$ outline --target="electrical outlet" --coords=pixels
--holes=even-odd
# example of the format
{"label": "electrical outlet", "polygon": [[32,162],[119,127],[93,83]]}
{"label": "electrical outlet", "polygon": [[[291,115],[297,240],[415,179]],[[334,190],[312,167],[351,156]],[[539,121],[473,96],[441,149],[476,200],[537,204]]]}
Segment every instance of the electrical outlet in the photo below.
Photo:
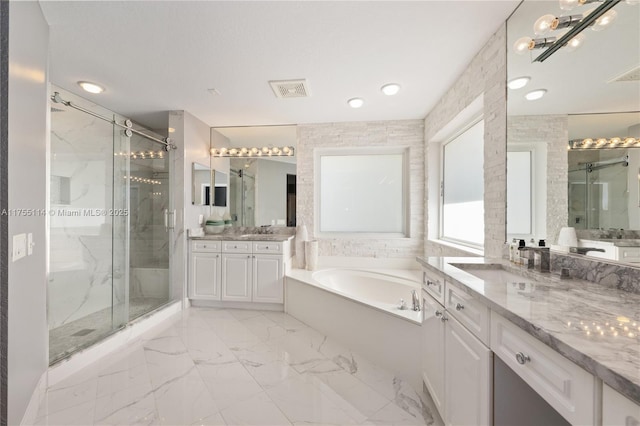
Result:
{"label": "electrical outlet", "polygon": [[26,256],[26,234],[22,233],[23,234],[18,234],[13,236],[12,259],[13,263],[14,262]]}

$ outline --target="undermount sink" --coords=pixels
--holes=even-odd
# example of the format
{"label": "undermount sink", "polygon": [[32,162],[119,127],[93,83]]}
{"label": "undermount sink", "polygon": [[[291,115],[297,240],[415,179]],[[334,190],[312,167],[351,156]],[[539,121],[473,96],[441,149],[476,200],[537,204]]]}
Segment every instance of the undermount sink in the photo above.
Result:
{"label": "undermount sink", "polygon": [[499,283],[525,283],[535,281],[531,279],[505,270],[501,265],[485,265],[482,267],[476,264],[457,264],[453,265],[470,274],[485,281]]}

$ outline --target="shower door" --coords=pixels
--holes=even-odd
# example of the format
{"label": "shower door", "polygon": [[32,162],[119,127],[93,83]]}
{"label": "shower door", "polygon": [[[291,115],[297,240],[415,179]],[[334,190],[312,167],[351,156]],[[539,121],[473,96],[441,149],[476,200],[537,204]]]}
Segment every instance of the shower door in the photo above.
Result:
{"label": "shower door", "polygon": [[130,217],[129,230],[129,320],[133,319],[169,302],[171,298],[170,285],[170,239],[174,218],[174,211],[171,206],[170,187],[170,152],[165,151],[164,146],[135,133],[130,139],[129,174],[126,179],[128,184]]}

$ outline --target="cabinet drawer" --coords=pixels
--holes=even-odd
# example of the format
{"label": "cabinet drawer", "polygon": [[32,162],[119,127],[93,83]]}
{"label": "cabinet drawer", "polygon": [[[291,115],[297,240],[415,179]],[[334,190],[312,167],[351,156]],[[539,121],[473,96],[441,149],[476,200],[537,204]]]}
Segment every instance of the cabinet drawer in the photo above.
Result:
{"label": "cabinet drawer", "polygon": [[595,377],[504,318],[492,311],[491,318],[491,349],[498,356],[517,374],[561,415],[572,424],[580,425],[595,424]]}
{"label": "cabinet drawer", "polygon": [[444,305],[444,290],[445,292],[444,283],[444,276],[435,272],[429,270],[423,269],[422,287],[433,297],[441,304]]}
{"label": "cabinet drawer", "polygon": [[222,241],[222,251],[226,253],[252,253],[252,243],[249,241]]}
{"label": "cabinet drawer", "polygon": [[607,385],[603,385],[603,425],[606,426],[620,425],[627,426],[635,426],[640,425],[640,405],[638,405],[615,390]]}
{"label": "cabinet drawer", "polygon": [[253,242],[253,253],[280,254],[283,252],[283,242],[265,241],[259,242]]}
{"label": "cabinet drawer", "polygon": [[214,252],[221,253],[221,241],[192,241],[192,251],[197,252]]}
{"label": "cabinet drawer", "polygon": [[474,299],[469,295],[449,283],[446,287],[445,300],[445,306],[448,312],[464,325],[473,334],[482,341],[485,345],[489,346],[490,311],[488,307],[479,301]]}
{"label": "cabinet drawer", "polygon": [[640,248],[636,247],[618,247],[617,250],[617,260],[628,262],[640,262]]}

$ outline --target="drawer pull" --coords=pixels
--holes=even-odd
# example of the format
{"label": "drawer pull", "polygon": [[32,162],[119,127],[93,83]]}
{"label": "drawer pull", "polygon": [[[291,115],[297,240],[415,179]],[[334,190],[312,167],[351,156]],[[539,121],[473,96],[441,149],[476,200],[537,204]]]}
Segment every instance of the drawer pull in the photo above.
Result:
{"label": "drawer pull", "polygon": [[266,249],[269,249],[269,246],[266,246]]}
{"label": "drawer pull", "polygon": [[428,279],[426,283],[427,285],[428,286],[435,285],[435,282],[429,280]]}
{"label": "drawer pull", "polygon": [[515,356],[518,363],[522,365],[523,365],[526,363],[531,361],[530,357],[521,352],[517,352]]}
{"label": "drawer pull", "polygon": [[464,309],[464,305],[463,305],[459,303],[457,303],[455,307],[456,310],[459,311],[463,310]]}
{"label": "drawer pull", "polygon": [[435,311],[435,316],[438,317],[442,316],[443,314],[443,312],[438,310]]}
{"label": "drawer pull", "polygon": [[442,323],[443,321],[443,323],[447,321],[448,321],[448,317],[447,317],[444,315],[442,315],[440,319]]}
{"label": "drawer pull", "polygon": [[203,248],[207,248],[207,245],[203,245]]}

